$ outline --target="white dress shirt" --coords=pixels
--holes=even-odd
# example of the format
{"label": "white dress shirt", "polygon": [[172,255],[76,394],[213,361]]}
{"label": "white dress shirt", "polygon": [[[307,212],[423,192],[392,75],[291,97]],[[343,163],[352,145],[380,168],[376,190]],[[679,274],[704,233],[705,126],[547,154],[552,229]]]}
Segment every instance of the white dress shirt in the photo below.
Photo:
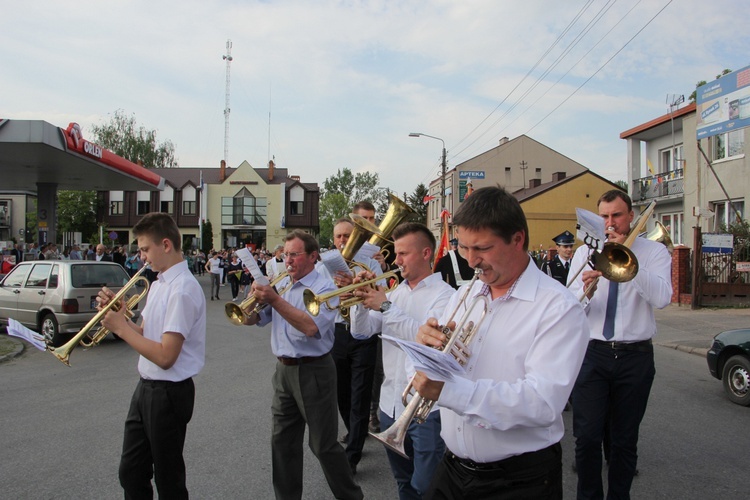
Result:
{"label": "white dress shirt", "polygon": [[[446,305],[455,292],[453,288],[443,281],[440,273],[435,273],[422,280],[412,289],[405,280],[396,289],[386,294],[392,305],[388,312],[370,311],[360,305],[352,307],[351,324],[352,335],[356,338],[367,338],[379,332],[405,340],[415,341],[418,329],[431,317],[436,317],[442,313]],[[408,384],[414,372],[410,363],[407,369],[406,355],[401,349],[388,342],[382,342],[382,348],[384,379],[381,389],[379,406],[382,411],[395,419],[404,409],[401,399],[402,392]]]}
{"label": "white dress shirt", "polygon": [[[445,383],[438,401],[441,406],[442,436],[448,448],[457,456],[479,462],[493,462],[524,453],[543,449],[560,441],[564,433],[562,412],[575,382],[586,351],[589,333],[584,311],[573,295],[558,282],[541,272],[530,258],[528,266],[507,295],[491,301],[487,314],[469,345],[471,355],[466,366],[466,378],[458,377]],[[460,307],[455,317],[460,318],[475,296],[481,293],[489,294],[489,286],[477,281],[468,295],[467,303]],[[439,321],[442,325],[453,311],[463,292],[463,286],[452,298]],[[469,318],[477,323],[482,308],[476,308]]]}
{"label": "white dress shirt", "polygon": [[[656,334],[656,326],[653,308],[662,309],[671,302],[672,291],[671,276],[671,256],[663,244],[640,237],[635,239],[631,248],[638,261],[638,272],[633,280],[619,284],[614,329],[614,337],[609,341],[628,342],[636,342],[650,339]],[[606,340],[603,335],[603,328],[609,294],[609,280],[600,277],[597,288],[591,300],[585,298],[583,302],[590,328],[591,339]],[[572,260],[571,269],[577,269],[587,261],[589,253],[588,247],[582,245],[576,252]],[[582,272],[568,288],[577,298],[583,294]]]}
{"label": "white dress shirt", "polygon": [[164,332],[174,332],[180,334],[184,339],[181,351],[174,365],[166,371],[144,357],[140,357],[138,367],[141,376],[146,379],[178,382],[198,374],[203,367],[205,359],[206,313],[205,297],[200,285],[188,268],[187,261],[183,260],[158,275],[157,280],[151,285],[147,298],[147,303],[142,313],[142,324],[144,337],[160,343]]}

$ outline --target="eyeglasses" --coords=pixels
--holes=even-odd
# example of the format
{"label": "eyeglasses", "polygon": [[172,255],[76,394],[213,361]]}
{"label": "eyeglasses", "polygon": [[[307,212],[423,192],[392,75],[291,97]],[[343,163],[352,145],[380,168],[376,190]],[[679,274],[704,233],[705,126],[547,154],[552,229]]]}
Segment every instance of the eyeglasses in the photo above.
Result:
{"label": "eyeglasses", "polygon": [[307,254],[309,252],[288,252],[285,254],[287,259],[295,259],[300,256]]}

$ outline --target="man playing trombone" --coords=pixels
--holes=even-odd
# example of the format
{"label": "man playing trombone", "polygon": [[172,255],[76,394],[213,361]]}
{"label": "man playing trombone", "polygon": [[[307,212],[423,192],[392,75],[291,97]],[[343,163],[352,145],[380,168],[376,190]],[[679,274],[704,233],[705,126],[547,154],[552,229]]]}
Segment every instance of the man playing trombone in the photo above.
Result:
{"label": "man playing trombone", "polygon": [[258,303],[271,305],[260,312],[254,311],[246,318],[245,324],[262,326],[272,322],[271,348],[278,361],[273,378],[274,396],[272,406],[273,421],[272,448],[273,483],[276,499],[302,499],[303,477],[303,452],[302,448],[306,424],[308,428],[310,448],[319,461],[334,497],[342,499],[363,499],[362,490],[355,482],[343,448],[337,441],[338,425],[336,390],[336,369],[330,353],[332,348],[335,311],[323,307],[315,317],[306,310],[302,293],[308,288],[318,295],[335,289],[333,283],[314,270],[320,251],[317,241],[309,234],[296,230],[286,236],[284,251],[288,274],[293,283],[290,289],[281,297],[271,285],[260,285],[257,279],[252,286],[252,291]]}
{"label": "man playing trombone", "polygon": [[[352,336],[359,338],[368,338],[380,332],[387,335],[407,340],[414,340],[419,326],[432,316],[443,310],[454,292],[453,288],[443,281],[439,273],[432,274],[432,264],[435,248],[435,238],[424,224],[406,222],[397,226],[392,235],[394,242],[395,262],[401,269],[402,281],[395,290],[386,294],[381,288],[364,287],[357,289],[353,294],[364,299],[362,305],[355,306],[352,311]],[[398,485],[400,499],[421,499],[444,452],[444,444],[440,436],[440,413],[434,410],[424,424],[411,423],[404,444],[405,452],[412,458],[408,459],[390,449],[386,449],[391,468]],[[403,411],[402,393],[412,374],[407,370],[405,353],[393,345],[383,342],[384,381],[380,391],[379,418],[383,429],[388,428]],[[362,272],[354,282],[375,279],[375,273]]]}
{"label": "man playing trombone", "polygon": [[484,311],[471,311],[467,318],[460,321],[462,328],[476,328],[468,346],[469,355],[464,374],[454,376],[447,381],[432,380],[418,370],[413,384],[420,396],[437,402],[441,407],[442,433],[447,449],[425,497],[445,499],[562,498],[562,457],[560,441],[564,433],[562,413],[584,356],[588,335],[584,312],[574,297],[559,283],[540,271],[528,253],[528,225],[517,199],[501,187],[485,187],[477,190],[461,204],[453,220],[458,229],[459,246],[471,266],[481,272],[477,281],[458,290],[439,319],[431,318],[419,330],[416,342],[441,348],[447,340],[442,324],[450,331],[457,327],[452,321],[445,324],[451,317],[462,318],[466,309],[475,309],[475,301],[487,302]]}
{"label": "man playing trombone", "polygon": [[[638,272],[631,281],[619,283],[602,278],[601,271],[586,270],[571,282],[570,291],[582,298],[590,331],[590,340],[584,361],[572,394],[574,433],[576,440],[577,490],[579,499],[604,498],[602,479],[602,441],[606,426],[610,425],[610,444],[607,498],[628,498],[637,462],[637,445],[639,425],[644,415],[655,372],[652,341],[656,328],[653,309],[666,307],[671,301],[671,258],[665,245],[637,236],[630,247],[638,262]],[[630,197],[621,190],[612,190],[603,194],[598,201],[598,213],[605,223],[607,242],[625,243],[631,231],[630,225],[634,217]],[[577,269],[589,260],[589,249],[582,245],[573,256],[572,268]]]}

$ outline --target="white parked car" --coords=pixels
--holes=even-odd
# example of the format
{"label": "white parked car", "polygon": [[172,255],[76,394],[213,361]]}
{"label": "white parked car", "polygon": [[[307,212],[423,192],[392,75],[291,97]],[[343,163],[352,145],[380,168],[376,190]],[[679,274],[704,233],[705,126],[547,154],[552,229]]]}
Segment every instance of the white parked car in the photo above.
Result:
{"label": "white parked car", "polygon": [[[13,318],[26,326],[43,334],[47,343],[56,346],[61,345],[82,329],[96,313],[96,297],[103,285],[117,292],[129,281],[129,276],[120,265],[110,262],[41,260],[18,263],[0,282],[0,325],[7,325],[9,318]],[[134,315],[136,319],[138,315],[137,309]],[[133,290],[131,295],[138,291]]]}

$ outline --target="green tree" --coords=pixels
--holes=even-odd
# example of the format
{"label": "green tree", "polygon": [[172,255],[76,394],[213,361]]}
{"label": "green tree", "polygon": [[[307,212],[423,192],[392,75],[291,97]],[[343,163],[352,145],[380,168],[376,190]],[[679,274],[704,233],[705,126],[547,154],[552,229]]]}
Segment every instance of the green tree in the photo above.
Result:
{"label": "green tree", "polygon": [[164,167],[178,167],[172,142],[168,140],[157,145],[155,130],[147,130],[142,126],[138,126],[134,115],[127,116],[123,110],[116,110],[109,122],[100,126],[92,125],[92,133],[94,142],[118,155],[123,157],[135,163],[140,163],[147,168]]}
{"label": "green tree", "polygon": [[97,220],[96,219],[98,204],[97,193],[94,191],[67,191],[63,190],[58,192],[57,203],[57,227],[58,233],[71,232],[80,232],[84,235],[98,232]]}
{"label": "green tree", "polygon": [[415,191],[404,200],[417,214],[413,219],[413,221],[425,224],[427,223],[427,206],[424,202],[424,198],[428,193],[428,189],[424,184],[420,183],[416,188]]}
{"label": "green tree", "polygon": [[361,201],[371,201],[379,214],[384,213],[388,197],[387,190],[378,187],[379,179],[378,174],[367,172],[354,174],[349,168],[338,169],[336,175],[330,177],[325,180],[321,191],[320,206],[320,243],[324,246],[331,246],[333,223],[338,218],[348,215],[355,204]]}
{"label": "green tree", "polygon": [[623,180],[619,180],[614,182],[614,184],[615,184],[622,189],[627,193],[629,190],[627,181]]}
{"label": "green tree", "polygon": [[[691,103],[696,101],[697,95],[697,88],[706,84],[707,84],[707,81],[703,80],[702,80],[696,83],[696,90],[695,90],[690,94],[689,99]],[[731,69],[724,69],[721,74],[717,75],[715,79],[718,79],[732,71]]]}
{"label": "green tree", "polygon": [[212,248],[213,250],[213,234],[212,225],[210,220],[205,220],[202,225],[201,242],[201,250],[207,255]]}

